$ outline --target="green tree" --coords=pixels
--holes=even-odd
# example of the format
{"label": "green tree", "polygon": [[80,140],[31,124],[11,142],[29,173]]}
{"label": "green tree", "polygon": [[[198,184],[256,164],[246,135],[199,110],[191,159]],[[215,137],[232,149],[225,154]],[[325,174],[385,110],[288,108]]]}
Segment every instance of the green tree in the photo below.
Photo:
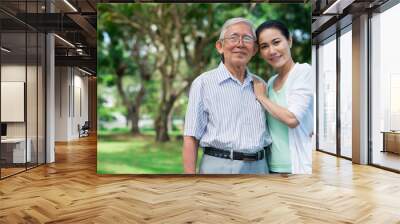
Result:
{"label": "green tree", "polygon": [[[108,44],[101,34],[99,38],[99,46],[108,54],[99,53],[101,67],[106,66],[114,75],[114,82],[130,117],[134,114],[138,120],[139,109],[145,113],[151,115],[155,121],[156,137],[157,141],[169,141],[168,127],[174,113],[182,115],[186,109],[187,93],[192,82],[198,75],[216,66],[220,62],[220,57],[215,49],[215,43],[218,38],[223,23],[228,19],[234,17],[244,17],[250,19],[257,26],[266,20],[273,19],[281,20],[288,26],[293,36],[294,43],[292,50],[292,55],[295,61],[309,63],[311,58],[310,24],[311,18],[311,4],[268,4],[262,3],[240,4],[197,4],[193,3],[181,4],[115,4],[99,5],[99,33],[106,32],[111,39]],[[266,79],[275,72],[266,63],[257,56],[252,59],[249,65],[251,71]],[[129,77],[130,83],[136,83],[138,86],[132,94],[123,85]],[[133,96],[139,97],[139,103],[133,100]]]}
{"label": "green tree", "polygon": [[150,39],[155,51],[154,56],[157,62],[155,67],[161,76],[160,97],[158,113],[155,119],[156,137],[157,141],[169,141],[168,128],[168,121],[171,115],[174,104],[181,95],[188,90],[193,79],[203,71],[210,61],[210,55],[212,54],[214,42],[219,33],[217,26],[215,22],[214,5],[209,4],[130,4],[123,7],[125,11],[119,11],[112,14],[112,21],[116,24],[122,24],[141,31],[140,33],[134,33],[131,35],[145,35]]}
{"label": "green tree", "polygon": [[98,39],[101,40],[98,45],[99,49],[99,54],[100,72],[102,76],[105,73],[113,74],[113,78],[109,80],[108,85],[112,84],[116,86],[122,103],[127,110],[127,117],[131,122],[131,134],[139,134],[139,128],[138,124],[140,116],[140,108],[146,92],[146,83],[150,80],[151,76],[154,72],[149,56],[141,53],[146,45],[146,37],[136,36],[132,37],[131,34],[137,30],[130,28],[116,26],[112,20],[110,13],[113,9],[100,4],[99,10]]}

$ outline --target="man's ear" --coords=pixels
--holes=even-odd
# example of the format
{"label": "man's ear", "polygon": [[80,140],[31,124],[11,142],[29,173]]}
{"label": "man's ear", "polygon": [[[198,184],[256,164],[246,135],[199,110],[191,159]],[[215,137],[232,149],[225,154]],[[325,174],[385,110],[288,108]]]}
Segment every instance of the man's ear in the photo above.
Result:
{"label": "man's ear", "polygon": [[218,40],[215,45],[216,48],[219,54],[223,54],[223,44],[221,40]]}

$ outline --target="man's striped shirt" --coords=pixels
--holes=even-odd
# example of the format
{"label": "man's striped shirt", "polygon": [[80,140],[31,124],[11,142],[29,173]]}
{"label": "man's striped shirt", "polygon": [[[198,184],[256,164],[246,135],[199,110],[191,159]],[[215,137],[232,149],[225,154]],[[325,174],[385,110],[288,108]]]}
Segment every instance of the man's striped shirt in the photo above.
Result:
{"label": "man's striped shirt", "polygon": [[265,111],[257,100],[253,91],[252,83],[254,74],[247,71],[247,74],[243,84],[230,73],[226,68],[222,62],[217,68],[204,73],[194,80],[190,90],[188,107],[186,112],[184,136],[194,136],[200,143],[200,147],[212,147],[231,151],[250,152],[255,152],[260,150],[269,145],[272,141],[267,127]]}

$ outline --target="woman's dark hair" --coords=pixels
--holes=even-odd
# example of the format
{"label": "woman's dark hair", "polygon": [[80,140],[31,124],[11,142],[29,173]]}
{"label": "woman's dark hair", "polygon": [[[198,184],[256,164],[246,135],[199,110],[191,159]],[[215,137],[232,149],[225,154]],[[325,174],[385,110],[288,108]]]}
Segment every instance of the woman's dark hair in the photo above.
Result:
{"label": "woman's dark hair", "polygon": [[286,39],[289,40],[290,36],[290,34],[288,28],[281,22],[277,20],[270,20],[266,21],[257,27],[256,31],[257,43],[259,39],[259,36],[263,30],[264,31],[265,29],[274,28],[278,30],[279,30]]}

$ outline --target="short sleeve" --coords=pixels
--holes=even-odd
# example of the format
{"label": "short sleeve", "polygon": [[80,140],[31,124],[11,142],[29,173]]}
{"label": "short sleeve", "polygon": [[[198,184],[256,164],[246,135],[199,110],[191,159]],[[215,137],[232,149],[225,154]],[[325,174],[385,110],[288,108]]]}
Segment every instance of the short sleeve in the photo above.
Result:
{"label": "short sleeve", "polygon": [[207,123],[207,114],[204,109],[203,96],[204,91],[201,79],[197,77],[192,83],[189,94],[189,100],[186,113],[185,119],[184,136],[192,136],[199,140],[200,140],[205,131]]}

